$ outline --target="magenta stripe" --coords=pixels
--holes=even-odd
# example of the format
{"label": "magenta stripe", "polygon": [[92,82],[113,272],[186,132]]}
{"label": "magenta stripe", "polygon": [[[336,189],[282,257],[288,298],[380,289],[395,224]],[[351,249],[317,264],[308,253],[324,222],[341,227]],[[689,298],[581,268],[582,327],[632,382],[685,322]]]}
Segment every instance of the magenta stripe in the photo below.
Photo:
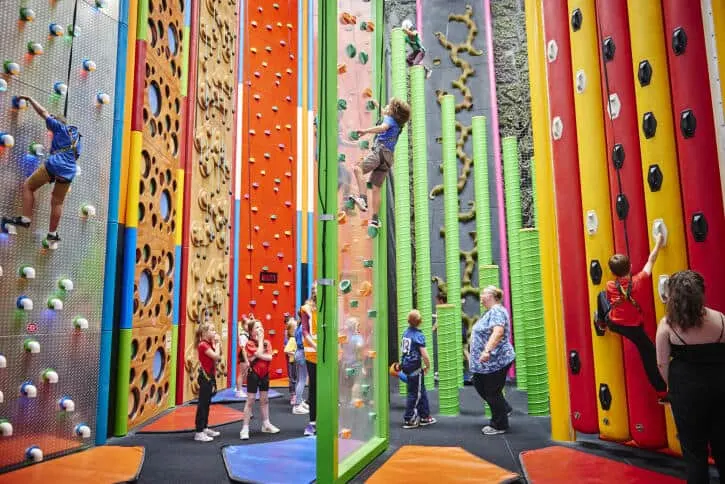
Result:
{"label": "magenta stripe", "polygon": [[416,0],[416,28],[419,34],[421,39],[423,39],[423,13],[422,15],[423,7],[423,0]]}

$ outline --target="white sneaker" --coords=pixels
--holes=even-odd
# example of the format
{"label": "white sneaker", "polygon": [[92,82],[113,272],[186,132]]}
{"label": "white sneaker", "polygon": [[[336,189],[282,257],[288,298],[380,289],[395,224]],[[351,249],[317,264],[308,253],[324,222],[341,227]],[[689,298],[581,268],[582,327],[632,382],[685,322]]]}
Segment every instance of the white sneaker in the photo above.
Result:
{"label": "white sneaker", "polygon": [[247,397],[246,392],[245,392],[242,390],[236,390],[234,393],[235,398],[245,398]]}
{"label": "white sneaker", "polygon": [[261,429],[262,433],[268,433],[275,434],[280,432],[280,429],[268,422],[269,423],[263,423]]}
{"label": "white sneaker", "polygon": [[209,428],[205,428],[207,429],[204,429],[203,433],[210,437],[218,437],[220,434],[220,432],[214,430]]}
{"label": "white sneaker", "polygon": [[242,428],[242,429],[240,432],[240,439],[243,440],[249,440],[249,429],[247,428]]}
{"label": "white sneaker", "polygon": [[309,406],[307,402],[305,401],[303,401],[299,404],[303,407],[308,410],[309,410]]}
{"label": "white sneaker", "polygon": [[293,407],[292,412],[293,414],[298,415],[304,415],[309,414],[309,409],[305,407],[300,404]]}
{"label": "white sneaker", "polygon": [[213,441],[213,438],[208,435],[204,432],[196,432],[194,436],[194,440],[197,441],[204,442],[208,442]]}
{"label": "white sneaker", "polygon": [[361,211],[366,212],[368,209],[367,200],[360,195],[350,195],[349,199],[351,200],[359,207]]}

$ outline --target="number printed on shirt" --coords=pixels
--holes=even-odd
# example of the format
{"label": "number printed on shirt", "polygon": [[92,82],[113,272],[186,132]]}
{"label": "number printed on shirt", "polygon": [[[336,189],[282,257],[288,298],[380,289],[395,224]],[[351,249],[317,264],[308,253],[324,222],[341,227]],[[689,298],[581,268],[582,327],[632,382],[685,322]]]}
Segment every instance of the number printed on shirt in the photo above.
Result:
{"label": "number printed on shirt", "polygon": [[411,338],[402,338],[401,347],[401,353],[404,354],[408,354],[410,350],[412,341]]}

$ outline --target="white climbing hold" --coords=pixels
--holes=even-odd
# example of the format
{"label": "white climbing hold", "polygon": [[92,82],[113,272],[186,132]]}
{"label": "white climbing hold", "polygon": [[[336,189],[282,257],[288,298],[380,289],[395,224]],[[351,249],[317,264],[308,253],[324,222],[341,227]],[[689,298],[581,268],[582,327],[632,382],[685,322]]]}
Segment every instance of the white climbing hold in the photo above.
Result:
{"label": "white climbing hold", "polygon": [[609,95],[609,101],[607,107],[607,111],[611,120],[613,120],[618,118],[621,111],[621,104],[618,94],[614,93]]}
{"label": "white climbing hold", "polygon": [[590,235],[595,235],[598,230],[598,218],[596,212],[593,210],[588,210],[586,216],[586,223],[587,233]]}
{"label": "white climbing hold", "polygon": [[[0,422],[0,436],[5,437],[9,437],[13,435],[13,427],[11,423],[7,420],[5,419],[1,419]],[[1,396],[2,392],[0,392]],[[0,399],[0,403],[2,402]]]}
{"label": "white climbing hold", "polygon": [[55,311],[59,311],[63,310],[63,301],[56,297],[52,297],[48,299],[47,305],[48,309],[51,309]]}
{"label": "white climbing hold", "polygon": [[667,281],[669,280],[669,276],[663,274],[658,277],[658,294],[661,302],[666,304],[667,300]]}
{"label": "white climbing hold", "polygon": [[557,59],[558,55],[558,45],[555,40],[554,41],[553,39],[548,42],[547,47],[547,58],[549,62],[553,62]]}
{"label": "white climbing hold", "polygon": [[30,266],[24,265],[25,266],[21,266],[18,272],[20,277],[22,278],[29,279],[35,279],[36,277],[36,272],[34,268]]}
{"label": "white climbing hold", "polygon": [[37,398],[37,388],[31,381],[26,381],[21,385],[20,390],[21,395],[30,398]]}
{"label": "white climbing hold", "polygon": [[576,71],[575,80],[576,92],[580,94],[583,93],[586,87],[586,75],[583,69]]}
{"label": "white climbing hold", "polygon": [[73,400],[69,397],[68,396],[64,396],[60,398],[58,402],[60,409],[66,412],[70,413],[75,411],[75,404]]}
{"label": "white climbing hold", "polygon": [[32,311],[33,309],[33,301],[28,297],[23,295],[19,297],[16,301],[16,307],[23,310],[28,311]]}
{"label": "white climbing hold", "polygon": [[15,141],[13,136],[7,133],[0,133],[0,147],[11,148],[15,145]]}
{"label": "white climbing hold", "polygon": [[40,345],[38,341],[31,338],[26,338],[23,343],[23,347],[25,351],[32,354],[36,354],[40,353]]}
{"label": "white climbing hold", "polygon": [[86,424],[85,423],[81,423],[77,425],[76,426],[74,430],[75,435],[84,439],[88,439],[91,435],[91,431],[90,427]]}
{"label": "white climbing hold", "polygon": [[56,384],[58,382],[59,378],[57,373],[54,369],[50,368],[47,368],[43,373],[42,375],[43,379],[46,383],[52,384]]}
{"label": "white climbing hold", "polygon": [[1,390],[0,393],[0,404],[4,403],[4,394]]}
{"label": "white climbing hold", "polygon": [[111,99],[109,95],[108,94],[103,92],[99,92],[96,97],[96,102],[97,100],[98,105],[106,105],[110,104]]}
{"label": "white climbing hold", "polygon": [[7,366],[7,359],[4,354],[0,354],[0,369],[8,367]]}
{"label": "white climbing hold", "polygon": [[43,461],[43,452],[39,447],[35,446],[30,446],[26,451],[26,458],[36,463]]}
{"label": "white climbing hold", "polygon": [[667,245],[668,235],[668,230],[666,225],[663,219],[659,218],[654,220],[652,228],[652,235],[655,239],[658,234],[662,234],[663,238],[663,247]]}
{"label": "white climbing hold", "polygon": [[73,320],[73,323],[75,328],[80,330],[84,330],[88,329],[89,325],[89,323],[87,319],[83,317],[79,316]]}
{"label": "white climbing hold", "polygon": [[560,140],[563,134],[563,123],[560,117],[557,116],[552,119],[552,136],[554,140]]}
{"label": "white climbing hold", "polygon": [[73,281],[67,278],[63,278],[58,281],[58,287],[63,290],[66,291],[71,291],[74,289],[74,285]]}
{"label": "white climbing hold", "polygon": [[97,211],[95,206],[88,204],[81,206],[81,211],[82,217],[86,219],[91,218],[96,216]]}

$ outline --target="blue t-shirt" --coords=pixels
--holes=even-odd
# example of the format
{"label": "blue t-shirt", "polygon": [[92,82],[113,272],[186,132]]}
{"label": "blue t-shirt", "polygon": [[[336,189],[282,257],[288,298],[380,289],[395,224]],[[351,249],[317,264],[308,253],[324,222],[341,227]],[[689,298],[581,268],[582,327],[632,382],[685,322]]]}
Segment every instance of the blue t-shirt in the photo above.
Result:
{"label": "blue t-shirt", "polygon": [[419,329],[412,327],[408,327],[402,335],[401,344],[401,368],[406,373],[410,373],[422,367],[422,363],[421,348],[426,346],[425,343],[425,336]]}
{"label": "blue t-shirt", "polygon": [[[495,372],[504,368],[515,360],[515,353],[510,339],[509,318],[507,310],[502,305],[495,305],[486,312],[473,326],[471,335],[470,362],[469,368],[472,373],[486,374]],[[498,345],[492,350],[490,358],[487,362],[481,363],[479,360],[495,326],[501,326],[504,330],[504,334]]]}
{"label": "blue t-shirt", "polygon": [[381,144],[391,151],[394,151],[401,129],[400,127],[394,118],[386,115],[383,118],[382,124],[386,124],[390,127],[386,131],[377,135],[376,143]]}
{"label": "blue t-shirt", "polygon": [[51,115],[46,118],[46,126],[48,130],[52,132],[52,137],[50,154],[46,162],[46,168],[51,176],[58,177],[70,181],[76,176],[76,155],[80,155],[81,149],[80,136],[78,130],[75,126],[68,126],[64,124]]}
{"label": "blue t-shirt", "polygon": [[295,339],[297,346],[298,349],[303,349],[304,347],[303,337],[302,326],[301,324],[298,324],[296,329],[295,330]]}

